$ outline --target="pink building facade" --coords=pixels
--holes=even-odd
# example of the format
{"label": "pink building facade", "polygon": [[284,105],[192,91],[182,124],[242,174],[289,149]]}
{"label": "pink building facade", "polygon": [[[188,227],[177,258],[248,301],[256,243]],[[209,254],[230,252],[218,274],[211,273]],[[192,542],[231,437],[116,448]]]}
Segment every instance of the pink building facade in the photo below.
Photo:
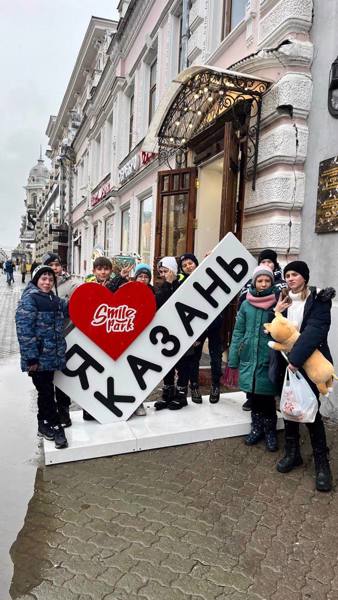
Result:
{"label": "pink building facade", "polygon": [[[120,0],[120,22],[92,23],[88,29],[102,28],[93,42],[82,46],[75,70],[85,63],[88,71],[81,81],[73,75],[68,92],[81,118],[80,126],[68,141],[75,153],[72,177],[71,225],[72,229],[72,270],[81,276],[90,270],[93,252],[102,250],[108,256],[120,253],[137,253],[150,264],[161,255],[194,251],[200,259],[227,231],[233,230],[254,255],[267,246],[274,248],[282,261],[298,254],[300,245],[300,222],[304,196],[304,163],[306,158],[308,133],[307,120],[311,104],[312,83],[310,71],[313,49],[309,34],[312,22],[312,0],[196,0],[189,4],[182,1]],[[94,83],[89,93],[85,83],[89,77]],[[187,9],[188,29],[185,19]],[[53,144],[57,137],[55,128]]]}

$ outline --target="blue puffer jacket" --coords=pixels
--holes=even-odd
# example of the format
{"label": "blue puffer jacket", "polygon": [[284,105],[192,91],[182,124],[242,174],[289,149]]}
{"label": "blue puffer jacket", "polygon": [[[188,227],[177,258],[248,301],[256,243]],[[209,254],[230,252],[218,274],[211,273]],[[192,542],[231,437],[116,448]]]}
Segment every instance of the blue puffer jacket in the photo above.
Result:
{"label": "blue puffer jacket", "polygon": [[63,334],[64,320],[68,315],[67,303],[52,292],[47,294],[38,289],[31,281],[25,289],[16,312],[16,321],[17,335],[20,347],[22,371],[28,371],[31,365],[38,364],[38,371],[47,371],[62,370],[66,363],[65,359],[66,345]]}

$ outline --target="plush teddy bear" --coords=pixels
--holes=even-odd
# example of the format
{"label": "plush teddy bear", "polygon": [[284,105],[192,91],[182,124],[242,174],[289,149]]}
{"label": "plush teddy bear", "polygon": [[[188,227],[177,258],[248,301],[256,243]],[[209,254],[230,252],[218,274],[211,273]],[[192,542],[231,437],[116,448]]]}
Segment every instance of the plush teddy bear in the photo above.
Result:
{"label": "plush teddy bear", "polygon": [[[302,366],[311,381],[315,383],[320,393],[326,396],[332,390],[333,379],[338,379],[334,373],[334,367],[324,356],[319,350],[315,350]],[[264,324],[265,331],[268,332],[275,341],[269,341],[268,345],[275,350],[283,351],[287,353],[290,352],[300,335],[294,323],[290,321],[280,313],[276,312],[275,317],[272,322]]]}

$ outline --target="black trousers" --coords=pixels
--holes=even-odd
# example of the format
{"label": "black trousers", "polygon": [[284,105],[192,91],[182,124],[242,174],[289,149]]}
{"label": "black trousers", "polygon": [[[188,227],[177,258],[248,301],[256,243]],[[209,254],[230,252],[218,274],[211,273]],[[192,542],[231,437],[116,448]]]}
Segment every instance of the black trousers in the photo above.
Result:
{"label": "black trousers", "polygon": [[177,383],[176,381],[178,387],[188,387],[189,374],[187,361],[188,357],[183,356],[173,368],[165,375],[163,379],[164,385],[168,385],[173,386],[175,385],[175,373],[177,370]]}
{"label": "black trousers", "polygon": [[218,317],[207,330],[201,340],[201,344],[196,347],[196,360],[198,360],[198,367],[202,354],[204,341],[208,338],[208,346],[209,350],[212,384],[217,387],[219,387],[222,374],[222,361],[223,347],[221,335],[222,320],[223,318]]}
{"label": "black trousers", "polygon": [[251,402],[252,412],[260,413],[266,417],[270,417],[276,415],[276,408],[275,397],[272,395],[266,395],[251,393],[247,393],[247,397]]}
{"label": "black trousers", "polygon": [[[326,454],[327,450],[327,444],[325,428],[319,409],[320,405],[319,394],[318,390],[314,383],[309,379],[303,369],[300,369],[301,374],[304,376],[312,390],[316,395],[318,402],[318,409],[314,423],[307,423],[305,424],[309,432],[312,447],[314,454]],[[299,440],[299,423],[291,421],[284,420],[285,430],[285,439],[294,439]]]}
{"label": "black trousers", "polygon": [[71,401],[70,397],[57,387],[55,387],[55,396],[58,410],[61,412],[66,409],[67,410],[68,410],[71,403]]}
{"label": "black trousers", "polygon": [[[309,432],[312,447],[314,454],[326,454],[327,450],[327,445],[326,434],[324,424],[321,415],[318,410],[314,423],[306,423],[306,426]],[[295,439],[298,443],[299,437],[299,423],[291,421],[284,420],[285,430],[285,439]]]}
{"label": "black trousers", "polygon": [[37,402],[38,406],[38,413],[37,415],[38,421],[47,421],[48,424],[52,426],[60,424],[60,421],[55,400],[53,380],[54,375],[54,371],[37,371],[30,374],[31,375],[33,383],[37,390],[38,394]]}

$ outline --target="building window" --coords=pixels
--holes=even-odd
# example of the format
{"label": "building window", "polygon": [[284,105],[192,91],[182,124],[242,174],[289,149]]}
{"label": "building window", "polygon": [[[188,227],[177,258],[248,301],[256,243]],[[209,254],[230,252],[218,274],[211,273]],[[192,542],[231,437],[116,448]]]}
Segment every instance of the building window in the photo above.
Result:
{"label": "building window", "polygon": [[180,73],[183,69],[183,52],[182,37],[183,19],[181,14],[178,18],[179,22],[179,37],[178,56],[178,73]]}
{"label": "building window", "polygon": [[130,207],[128,207],[128,208],[122,211],[121,214],[121,249],[122,253],[128,253],[129,249],[130,224]]}
{"label": "building window", "polygon": [[104,160],[105,160],[105,165],[104,174],[111,172],[112,164],[111,166],[112,160],[112,151],[113,141],[112,137],[113,127],[113,112],[109,117],[106,122],[105,140],[105,144],[106,148]]}
{"label": "building window", "polygon": [[94,174],[94,182],[96,183],[100,180],[101,170],[101,132],[97,137],[95,141],[95,153]]}
{"label": "building window", "polygon": [[113,255],[113,236],[114,220],[114,216],[111,216],[106,219],[105,223],[104,242],[104,248],[105,256],[110,257]]}
{"label": "building window", "polygon": [[95,249],[98,243],[98,223],[94,223],[93,226],[93,249]]}
{"label": "building window", "polygon": [[156,94],[156,88],[157,66],[157,61],[155,60],[151,66],[150,69],[150,74],[149,97],[149,125],[151,121],[155,112]]}
{"label": "building window", "polygon": [[247,2],[247,0],[224,0],[223,4],[222,27],[222,40],[245,18],[245,13]]}
{"label": "building window", "polygon": [[131,151],[133,144],[133,134],[134,114],[134,96],[133,94],[130,98],[129,111],[129,152]]}
{"label": "building window", "polygon": [[151,233],[151,227],[153,207],[153,201],[151,197],[145,199],[140,202],[140,210],[139,233],[139,253],[141,256],[143,261],[149,264],[150,262]]}

